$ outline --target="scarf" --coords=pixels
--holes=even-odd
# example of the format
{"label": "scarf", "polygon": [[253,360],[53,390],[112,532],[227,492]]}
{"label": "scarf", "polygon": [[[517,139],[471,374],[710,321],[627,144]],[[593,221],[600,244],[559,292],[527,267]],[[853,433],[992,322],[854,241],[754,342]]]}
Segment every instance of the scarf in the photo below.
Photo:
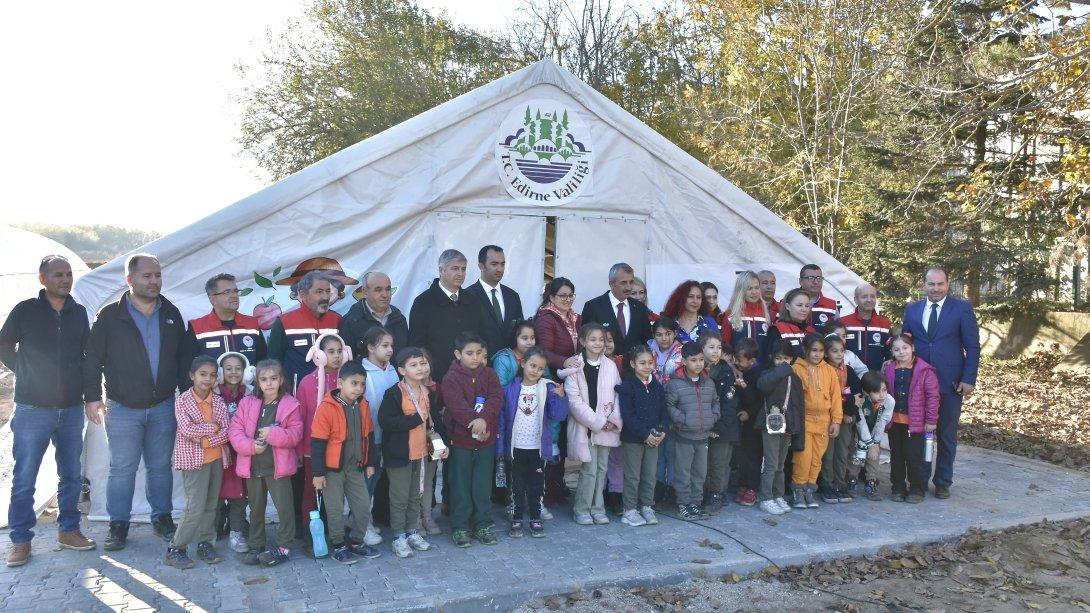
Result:
{"label": "scarf", "polygon": [[541,311],[548,311],[557,315],[563,323],[572,340],[574,346],[578,349],[578,336],[579,332],[576,323],[577,317],[573,310],[569,310],[566,316],[554,305],[550,302],[538,310]]}

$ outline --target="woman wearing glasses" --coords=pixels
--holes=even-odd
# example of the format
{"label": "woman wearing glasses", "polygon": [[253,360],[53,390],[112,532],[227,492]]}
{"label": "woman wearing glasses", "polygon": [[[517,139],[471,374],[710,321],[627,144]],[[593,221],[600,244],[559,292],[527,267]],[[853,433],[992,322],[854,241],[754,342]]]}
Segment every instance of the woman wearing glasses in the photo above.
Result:
{"label": "woman wearing glasses", "polygon": [[[566,360],[577,353],[579,332],[583,318],[572,308],[575,298],[575,286],[568,278],[556,277],[545,287],[541,304],[534,319],[537,343],[546,353],[548,365],[554,373],[562,369]],[[553,440],[557,443],[558,461],[548,463],[545,468],[545,486],[544,505],[549,506],[566,505],[568,492],[563,480],[564,474],[564,463],[567,453],[566,420],[556,425]]]}

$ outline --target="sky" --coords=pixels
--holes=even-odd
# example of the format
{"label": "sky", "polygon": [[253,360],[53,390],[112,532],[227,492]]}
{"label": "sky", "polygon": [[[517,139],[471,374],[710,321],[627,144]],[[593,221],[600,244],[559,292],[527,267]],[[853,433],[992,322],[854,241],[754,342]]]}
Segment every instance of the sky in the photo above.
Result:
{"label": "sky", "polygon": [[[241,0],[168,3],[113,0],[106,2],[4,3],[0,9],[0,53],[5,95],[0,97],[0,184],[3,188],[0,206],[3,221],[66,224],[111,224],[169,233],[261,189],[270,181],[237,145],[239,114],[231,99],[242,87],[233,66],[256,58],[270,30],[279,30],[288,19],[301,16],[308,3],[297,0]],[[514,3],[485,3],[472,0],[423,0],[417,3],[430,10],[445,10],[454,21],[485,30],[498,30],[512,14]]]}

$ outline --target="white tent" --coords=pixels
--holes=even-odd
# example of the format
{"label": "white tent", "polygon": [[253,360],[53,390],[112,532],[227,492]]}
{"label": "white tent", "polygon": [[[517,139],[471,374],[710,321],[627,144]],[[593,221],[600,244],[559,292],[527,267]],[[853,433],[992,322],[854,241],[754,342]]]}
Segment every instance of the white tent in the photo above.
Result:
{"label": "white tent", "polygon": [[[159,255],[164,267],[164,292],[190,319],[210,309],[202,288],[206,279],[222,270],[236,274],[244,291],[243,312],[274,313],[291,307],[286,279],[301,262],[315,257],[334,258],[349,277],[377,268],[388,273],[397,287],[393,303],[404,310],[435,276],[437,257],[444,248],[460,248],[472,261],[480,246],[493,243],[506,249],[508,266],[505,282],[521,293],[526,312],[533,313],[539,303],[546,260],[546,226],[555,225],[555,273],[572,279],[577,289],[577,305],[606,291],[607,268],[617,261],[629,262],[648,283],[650,306],[658,310],[674,285],[688,277],[714,281],[726,295],[738,270],[768,268],[777,273],[782,291],[793,287],[802,263],[814,262],[824,270],[826,294],[848,306],[859,277],[749,196],[583,82],[549,61],[541,61],[447,102],[316,163],[236,203],[140,249]],[[122,257],[84,276],[76,288],[77,299],[94,311],[124,292]],[[352,301],[348,296],[333,308],[343,313]]]}

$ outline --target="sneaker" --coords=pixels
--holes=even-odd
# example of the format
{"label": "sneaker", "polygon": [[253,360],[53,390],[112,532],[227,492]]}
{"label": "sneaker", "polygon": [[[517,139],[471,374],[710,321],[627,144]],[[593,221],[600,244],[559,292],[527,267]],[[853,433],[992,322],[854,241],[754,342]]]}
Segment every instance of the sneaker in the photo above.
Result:
{"label": "sneaker", "polygon": [[411,548],[418,551],[428,551],[431,547],[430,543],[421,535],[417,532],[414,531],[409,533],[406,539]]}
{"label": "sneaker", "polygon": [[717,515],[723,507],[725,502],[725,496],[721,493],[712,493],[709,498],[706,508],[707,513],[711,515]]}
{"label": "sneaker", "polygon": [[383,542],[383,538],[380,533],[373,523],[367,526],[365,533],[363,542],[367,545],[372,546],[377,546]]}
{"label": "sneaker", "polygon": [[109,523],[109,532],[104,543],[104,550],[109,551],[114,551],[123,550],[126,544],[128,529],[128,522],[116,521]]}
{"label": "sneaker", "polygon": [[197,549],[197,558],[207,564],[217,564],[223,561],[223,558],[216,552],[212,543],[207,541],[198,543]]}
{"label": "sneaker", "polygon": [[879,490],[878,484],[876,480],[868,480],[864,486],[864,495],[868,500],[877,501],[882,500]]}
{"label": "sneaker", "polygon": [[813,509],[821,507],[820,505],[816,500],[814,494],[814,487],[809,487],[805,489],[804,488],[803,493],[804,499],[806,503],[807,508]]}
{"label": "sneaker", "polygon": [[533,538],[543,538],[545,535],[543,524],[540,520],[532,520],[529,522],[530,536]]}
{"label": "sneaker", "polygon": [[842,504],[852,503],[854,501],[854,497],[848,488],[839,488],[835,491],[838,498],[838,502]]}
{"label": "sneaker", "polygon": [[15,567],[25,565],[29,560],[31,556],[31,542],[13,543],[9,548],[5,564],[9,567]]}
{"label": "sneaker", "polygon": [[779,497],[774,499],[774,501],[781,509],[784,513],[788,513],[792,511],[792,507],[783,497]]}
{"label": "sneaker", "polygon": [[795,487],[793,490],[793,498],[791,506],[797,509],[805,509],[809,506],[805,498],[804,488],[800,487]]}
{"label": "sneaker", "polygon": [[647,522],[636,509],[629,509],[624,512],[621,520],[622,524],[628,525],[634,527],[645,526]]}
{"label": "sneaker", "polygon": [[744,488],[735,499],[736,502],[744,506],[752,506],[757,503],[758,499],[757,493],[754,489]]}
{"label": "sneaker", "polygon": [[519,538],[523,537],[524,531],[523,524],[522,520],[512,520],[509,529],[508,533],[511,538]]}
{"label": "sneaker", "polygon": [[256,566],[261,564],[260,559],[260,555],[264,552],[257,549],[252,549],[241,556],[240,556],[242,563],[249,566]]}
{"label": "sneaker", "polygon": [[678,515],[679,519],[686,521],[692,521],[697,520],[689,506],[691,505],[678,504]]}
{"label": "sneaker", "polygon": [[79,551],[84,551],[91,550],[96,548],[96,542],[88,538],[78,529],[73,531],[60,531],[58,534],[58,546],[62,548]]}
{"label": "sneaker", "polygon": [[848,480],[847,489],[848,494],[854,498],[854,497],[858,491],[859,482],[858,479],[852,478]]}
{"label": "sneaker", "polygon": [[249,549],[248,538],[240,531],[231,531],[229,538],[229,547],[233,552],[240,553],[246,553]]}
{"label": "sneaker", "polygon": [[593,525],[594,521],[592,517],[589,513],[579,513],[574,516],[574,521],[579,525]]}
{"label": "sneaker", "polygon": [[261,565],[270,567],[279,565],[287,561],[290,551],[287,549],[282,547],[278,547],[275,549],[265,551],[258,555],[258,561]]}
{"label": "sneaker", "polygon": [[905,501],[911,504],[918,504],[924,502],[924,494],[921,492],[915,492],[915,491],[908,494]]}
{"label": "sneaker", "polygon": [[468,535],[468,531],[464,529],[456,529],[452,534],[452,540],[455,545],[460,548],[467,548],[471,546],[472,542]]}
{"label": "sneaker", "polygon": [[332,559],[344,565],[351,565],[358,562],[359,558],[345,546],[341,546],[339,547],[335,547],[332,555]]}
{"label": "sneaker", "polygon": [[554,518],[553,514],[548,510],[543,502],[542,502],[540,506],[540,518],[543,520],[553,520]]}
{"label": "sneaker", "polygon": [[603,513],[593,513],[592,516],[593,523],[597,525],[605,525],[610,523],[610,520],[607,514]]}
{"label": "sneaker", "polygon": [[493,534],[491,526],[478,527],[473,536],[481,543],[485,545],[496,545],[498,541]]}
{"label": "sneaker", "polygon": [[774,515],[782,515],[784,512],[782,508],[774,501],[776,500],[765,500],[760,502],[759,508],[767,513]]}
{"label": "sneaker", "polygon": [[647,525],[657,525],[659,521],[656,514],[651,506],[645,506],[640,509],[640,513]]}
{"label": "sneaker", "polygon": [[[406,558],[414,556],[413,551],[406,537],[397,537],[392,542],[392,550],[397,558]],[[461,547],[468,547],[468,538],[465,537],[465,530],[455,531],[453,537],[457,546]],[[467,545],[460,545],[458,539],[459,532],[465,539]]]}
{"label": "sneaker", "polygon": [[167,541],[171,541],[175,535],[176,527],[172,518],[170,515],[162,515],[153,522],[154,533],[161,538]]}
{"label": "sneaker", "polygon": [[835,504],[839,502],[839,497],[834,489],[822,487],[819,491],[819,496],[824,503],[828,504]]}
{"label": "sneaker", "polygon": [[167,565],[183,570],[194,568],[194,562],[188,556],[185,548],[168,548],[164,563]]}
{"label": "sneaker", "polygon": [[905,502],[906,498],[906,492],[898,490],[894,490],[891,495],[891,500],[895,502]]}
{"label": "sneaker", "polygon": [[698,520],[704,520],[709,518],[709,515],[702,505],[693,504],[689,505],[690,511],[694,516]]}
{"label": "sneaker", "polygon": [[350,551],[357,556],[366,559],[374,559],[380,557],[381,553],[376,548],[365,543],[358,543],[350,542],[347,546]]}

